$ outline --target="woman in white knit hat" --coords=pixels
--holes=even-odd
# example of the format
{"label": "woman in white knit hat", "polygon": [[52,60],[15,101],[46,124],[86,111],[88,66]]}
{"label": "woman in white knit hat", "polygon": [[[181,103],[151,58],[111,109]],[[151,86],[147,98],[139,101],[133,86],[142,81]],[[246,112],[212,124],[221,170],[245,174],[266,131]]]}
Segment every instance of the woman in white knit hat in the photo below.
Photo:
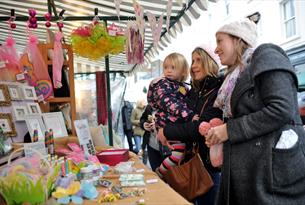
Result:
{"label": "woman in white knit hat", "polygon": [[221,108],[227,123],[210,130],[206,138],[206,143],[209,147],[214,144],[224,143],[223,150],[224,156],[220,191],[217,204],[222,205],[232,204],[237,205],[268,205],[272,204],[281,205],[300,205],[305,203],[305,134],[298,109],[297,98],[298,82],[292,66],[285,52],[278,46],[271,44],[263,44],[254,49],[257,40],[256,25],[248,19],[243,19],[222,26],[216,33],[217,47],[215,51],[219,56],[222,64],[229,68],[224,82],[219,90],[214,106]]}

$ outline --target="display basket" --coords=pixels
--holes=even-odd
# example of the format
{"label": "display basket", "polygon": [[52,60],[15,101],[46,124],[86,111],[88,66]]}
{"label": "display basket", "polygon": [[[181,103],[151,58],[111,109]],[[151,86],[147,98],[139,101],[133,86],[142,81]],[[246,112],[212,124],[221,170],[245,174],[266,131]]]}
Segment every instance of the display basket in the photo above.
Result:
{"label": "display basket", "polygon": [[35,154],[35,156],[29,157],[25,157],[18,159],[11,164],[11,160],[14,154],[24,151],[24,147],[17,149],[11,153],[8,159],[8,163],[6,167],[4,167],[0,176],[0,192],[4,198],[7,205],[20,205],[27,204],[36,205],[45,204],[48,198],[51,194],[53,187],[55,181],[59,172],[60,165],[55,167],[51,167],[48,161],[44,157],[41,153],[33,149],[30,150]]}

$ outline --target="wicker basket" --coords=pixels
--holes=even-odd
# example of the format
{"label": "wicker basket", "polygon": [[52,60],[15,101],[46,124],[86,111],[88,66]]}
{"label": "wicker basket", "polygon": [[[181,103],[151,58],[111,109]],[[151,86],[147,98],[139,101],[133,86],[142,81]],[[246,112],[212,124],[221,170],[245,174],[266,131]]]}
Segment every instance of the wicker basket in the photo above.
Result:
{"label": "wicker basket", "polygon": [[[32,178],[25,178],[23,177],[24,175],[16,172],[12,175],[8,175],[6,176],[0,177],[0,193],[1,191],[4,198],[5,198],[8,204],[9,205],[17,203],[28,202],[30,202],[28,200],[32,197],[31,194],[35,194],[36,195],[39,193],[43,194],[36,200],[40,200],[35,202],[35,204],[45,204],[45,202],[48,198],[48,191],[46,185],[42,182],[43,178],[39,178],[37,181],[33,181]],[[12,188],[16,186],[17,185],[23,187],[26,192],[29,192],[28,195],[22,195],[26,197],[21,198],[14,202],[14,200],[16,200],[16,197],[11,197],[18,194],[16,193],[19,193],[14,191],[16,190]],[[23,146],[20,148],[15,150],[9,155],[7,165],[8,171],[9,169],[19,164],[11,164],[11,160],[14,156],[16,153],[25,151]],[[40,159],[44,160],[47,167],[47,172],[49,172],[51,168],[49,164],[46,160],[41,153],[33,149],[30,150],[35,153],[36,156],[39,156]],[[31,189],[28,187],[37,187],[39,182],[39,188],[35,189],[36,193],[31,193]],[[17,182],[16,181],[18,180],[13,180],[13,178],[19,179],[23,179]],[[25,186],[28,184],[32,184],[32,186]],[[11,179],[10,183],[7,182]],[[16,192],[13,195],[12,192]],[[38,193],[36,192],[39,191]]]}
{"label": "wicker basket", "polygon": [[13,150],[17,150],[23,147],[24,145],[24,143],[18,142],[15,142],[11,143]]}

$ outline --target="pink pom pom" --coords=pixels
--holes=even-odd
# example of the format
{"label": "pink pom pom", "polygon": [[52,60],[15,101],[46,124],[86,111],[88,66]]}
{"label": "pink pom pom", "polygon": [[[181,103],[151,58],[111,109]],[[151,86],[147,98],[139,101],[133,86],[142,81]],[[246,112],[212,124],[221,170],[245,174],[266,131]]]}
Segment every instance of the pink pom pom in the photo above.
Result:
{"label": "pink pom pom", "polygon": [[223,124],[223,121],[221,119],[217,118],[213,118],[213,119],[209,121],[211,122],[209,122],[211,127],[215,127]]}
{"label": "pink pom pom", "polygon": [[207,134],[211,127],[209,123],[204,121],[200,123],[199,128],[199,133],[204,136],[207,135]]}
{"label": "pink pom pom", "polygon": [[37,44],[38,42],[38,38],[34,35],[30,35],[29,38],[29,42]]}
{"label": "pink pom pom", "polygon": [[10,47],[11,47],[15,44],[15,40],[11,37],[7,37],[6,41],[6,45]]}

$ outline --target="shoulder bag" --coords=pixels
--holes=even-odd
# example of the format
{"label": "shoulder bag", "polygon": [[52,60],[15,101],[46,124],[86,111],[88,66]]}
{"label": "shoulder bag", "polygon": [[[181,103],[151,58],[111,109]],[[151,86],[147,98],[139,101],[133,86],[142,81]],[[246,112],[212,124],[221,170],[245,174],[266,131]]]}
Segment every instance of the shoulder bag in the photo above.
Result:
{"label": "shoulder bag", "polygon": [[[164,178],[169,185],[176,191],[185,198],[190,201],[199,196],[204,194],[209,191],[209,190],[214,184],[214,183],[210,175],[206,169],[204,165],[198,152],[199,146],[198,144],[194,146],[192,151],[191,156],[188,161],[181,162],[181,160],[177,166],[171,168],[165,173]],[[200,115],[201,115],[207,104],[209,98],[208,96],[201,110]]]}

